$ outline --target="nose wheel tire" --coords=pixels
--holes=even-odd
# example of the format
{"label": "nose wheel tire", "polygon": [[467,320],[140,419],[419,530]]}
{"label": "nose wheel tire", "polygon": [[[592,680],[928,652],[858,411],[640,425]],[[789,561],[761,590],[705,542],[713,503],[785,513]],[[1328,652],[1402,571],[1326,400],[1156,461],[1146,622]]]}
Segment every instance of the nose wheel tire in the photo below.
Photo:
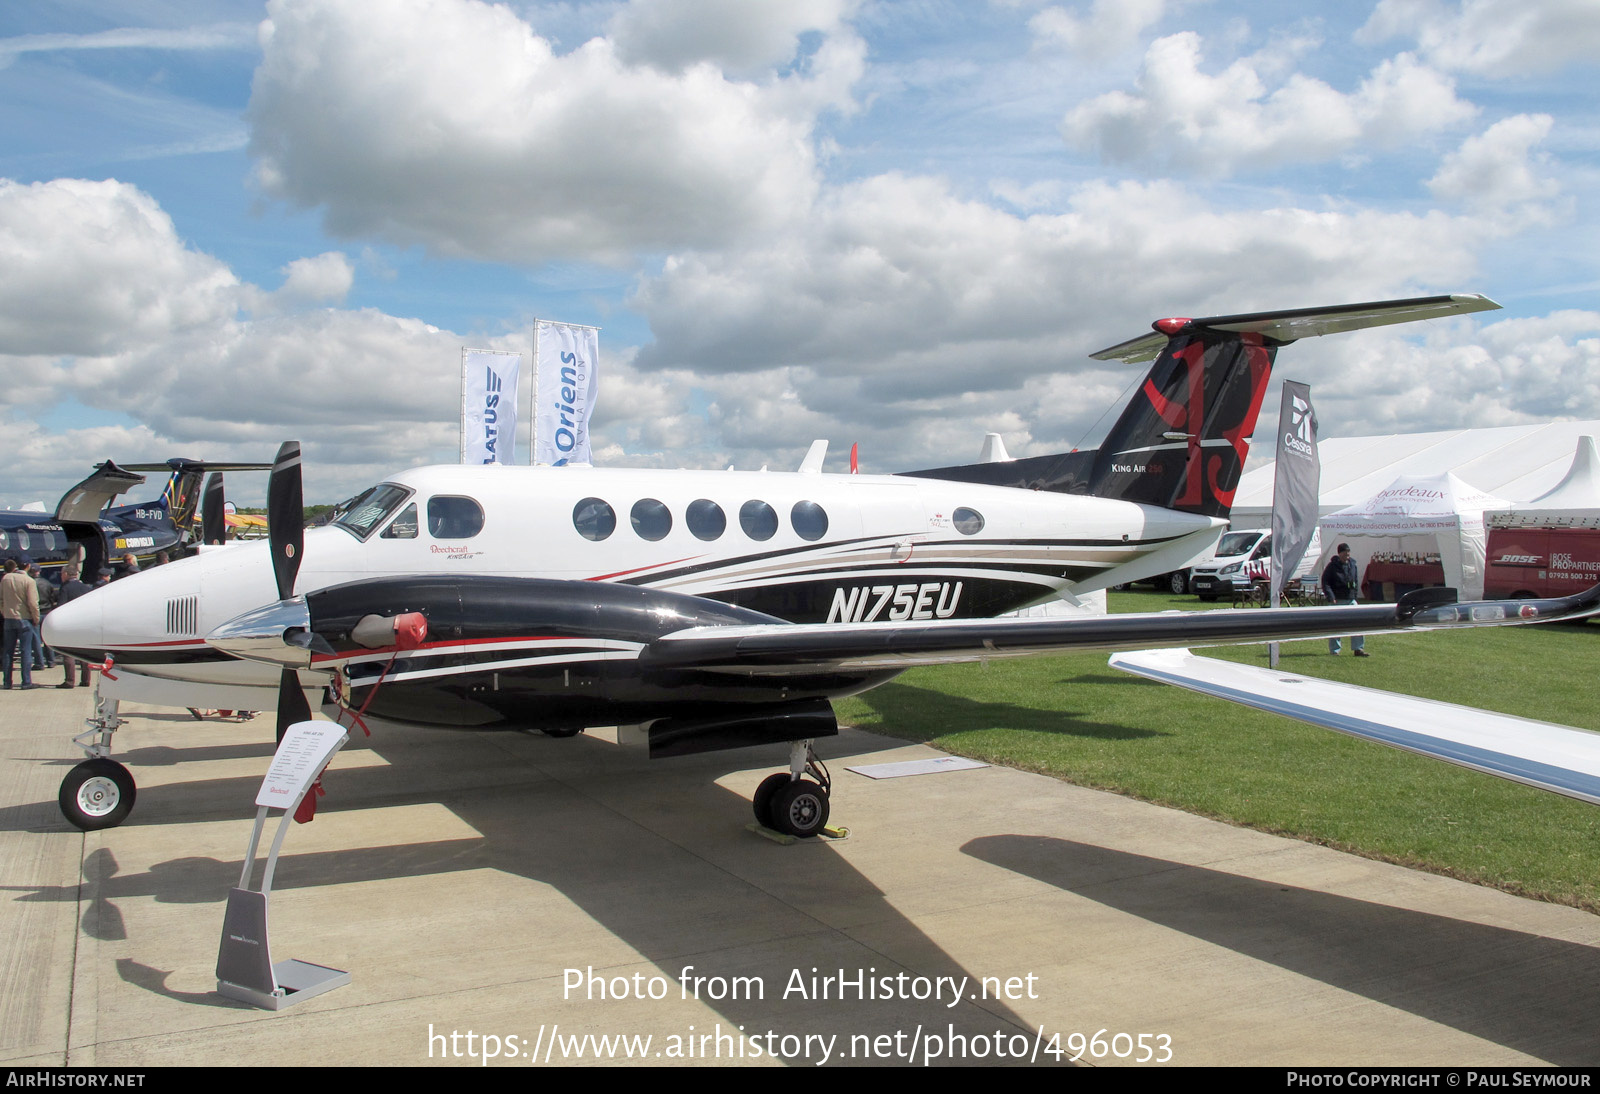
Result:
{"label": "nose wheel tire", "polygon": [[780,772],[769,776],[760,784],[754,794],[752,801],[753,810],[757,823],[767,828],[776,830],[772,805],[778,792],[792,781],[788,772]]}
{"label": "nose wheel tire", "polygon": [[105,758],[94,758],[78,764],[63,779],[58,796],[58,803],[65,818],[76,827],[86,832],[119,826],[132,811],[136,796],[136,784],[130,772],[121,764]]}
{"label": "nose wheel tire", "polygon": [[771,800],[772,826],[777,831],[801,838],[815,837],[826,825],[829,814],[829,795],[823,787],[808,780],[788,780],[777,791]]}

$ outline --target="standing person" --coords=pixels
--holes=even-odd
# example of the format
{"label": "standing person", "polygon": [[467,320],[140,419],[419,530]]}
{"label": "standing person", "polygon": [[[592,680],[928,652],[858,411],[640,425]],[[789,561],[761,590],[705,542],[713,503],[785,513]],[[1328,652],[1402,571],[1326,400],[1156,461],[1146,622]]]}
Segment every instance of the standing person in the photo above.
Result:
{"label": "standing person", "polygon": [[57,603],[57,593],[56,586],[43,576],[41,568],[38,563],[30,563],[27,572],[29,577],[34,583],[37,590],[40,615],[40,626],[34,629],[32,654],[34,670],[40,670],[54,667],[55,662],[54,652],[42,643],[42,620]]}
{"label": "standing person", "polygon": [[[1326,595],[1333,604],[1357,604],[1359,589],[1357,566],[1351,555],[1351,549],[1348,543],[1339,543],[1335,555],[1324,569],[1321,580]],[[1357,635],[1350,638],[1354,657],[1369,657],[1364,648],[1364,636]],[[1329,638],[1329,652],[1337,656],[1341,651],[1341,638]]]}
{"label": "standing person", "polygon": [[0,578],[0,619],[3,623],[3,678],[5,691],[13,688],[13,659],[20,645],[21,659],[22,690],[33,690],[31,649],[29,634],[39,623],[38,594],[36,586],[19,568],[15,559],[7,559],[4,564],[4,576]]}
{"label": "standing person", "polygon": [[112,580],[118,580],[141,572],[134,552],[128,552],[123,558],[121,563],[115,570]]}
{"label": "standing person", "polygon": [[[78,570],[74,568],[64,571],[62,584],[57,600],[57,606],[64,605],[90,592],[90,587],[82,581]],[[81,674],[77,687],[90,687],[90,662],[77,660],[63,652],[62,659],[65,671],[65,680],[57,688],[72,688],[74,684],[75,667]]]}

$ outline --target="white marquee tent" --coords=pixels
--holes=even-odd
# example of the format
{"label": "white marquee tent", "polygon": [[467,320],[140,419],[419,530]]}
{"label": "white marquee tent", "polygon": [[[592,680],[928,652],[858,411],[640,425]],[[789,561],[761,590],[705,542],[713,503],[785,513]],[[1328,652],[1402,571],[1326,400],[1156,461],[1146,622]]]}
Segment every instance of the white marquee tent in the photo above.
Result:
{"label": "white marquee tent", "polygon": [[[1559,508],[1573,512],[1565,526],[1600,527],[1600,459],[1585,471],[1583,465],[1594,457],[1579,446],[1582,438],[1600,435],[1600,421],[1589,420],[1412,434],[1346,438],[1324,438],[1318,442],[1322,471],[1319,509],[1323,517],[1372,497],[1403,475],[1427,477],[1450,472],[1469,487],[1505,500],[1499,504],[1515,513],[1538,508],[1541,515],[1530,522],[1548,521]],[[1265,442],[1257,446],[1236,491],[1231,521],[1236,529],[1270,527],[1275,463],[1270,431]],[[1351,540],[1353,552],[1363,573],[1372,554],[1378,551],[1438,551],[1431,531],[1418,539],[1383,539],[1365,536]],[[1338,542],[1334,532],[1320,533],[1321,559],[1314,564],[1318,573]],[[1466,597],[1470,587],[1483,588],[1481,567],[1475,581],[1458,586]],[[1490,513],[1490,524],[1501,519]]]}
{"label": "white marquee tent", "polygon": [[1359,503],[1324,516],[1321,521],[1323,543],[1331,545],[1346,537],[1376,537],[1386,541],[1379,546],[1406,549],[1408,541],[1420,536],[1439,552],[1446,584],[1460,590],[1463,600],[1481,599],[1483,594],[1486,538],[1484,511],[1506,507],[1507,502],[1470,486],[1448,471],[1432,476],[1401,475],[1383,489]]}

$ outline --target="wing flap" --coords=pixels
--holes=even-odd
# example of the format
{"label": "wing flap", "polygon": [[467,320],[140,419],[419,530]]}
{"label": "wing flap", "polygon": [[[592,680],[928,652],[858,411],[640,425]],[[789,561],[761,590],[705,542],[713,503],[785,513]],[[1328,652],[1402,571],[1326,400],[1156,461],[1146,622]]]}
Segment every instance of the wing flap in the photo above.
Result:
{"label": "wing flap", "polygon": [[1131,674],[1184,688],[1600,805],[1600,733],[1357,686],[1197,656],[1183,648],[1118,653],[1109,660],[1112,667]]}

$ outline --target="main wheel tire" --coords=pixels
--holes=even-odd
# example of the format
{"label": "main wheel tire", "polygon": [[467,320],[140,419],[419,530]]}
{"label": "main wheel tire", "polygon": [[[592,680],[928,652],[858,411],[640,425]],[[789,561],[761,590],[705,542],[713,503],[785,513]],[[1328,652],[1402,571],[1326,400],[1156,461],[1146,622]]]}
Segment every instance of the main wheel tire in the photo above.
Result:
{"label": "main wheel tire", "polygon": [[62,781],[57,801],[65,818],[76,827],[86,832],[120,826],[135,805],[136,785],[130,772],[121,764],[105,758],[94,758],[75,766]]}
{"label": "main wheel tire", "polygon": [[1174,595],[1185,595],[1188,590],[1188,580],[1186,571],[1176,571],[1168,575],[1168,585],[1170,592]]}
{"label": "main wheel tire", "polygon": [[758,823],[766,828],[775,828],[773,807],[773,803],[779,791],[793,780],[788,772],[780,772],[769,776],[759,785],[754,794],[752,801],[753,812]]}
{"label": "main wheel tire", "polygon": [[817,783],[802,779],[790,782],[779,789],[772,802],[773,829],[799,838],[814,838],[826,825],[829,814],[829,800],[827,791]]}

